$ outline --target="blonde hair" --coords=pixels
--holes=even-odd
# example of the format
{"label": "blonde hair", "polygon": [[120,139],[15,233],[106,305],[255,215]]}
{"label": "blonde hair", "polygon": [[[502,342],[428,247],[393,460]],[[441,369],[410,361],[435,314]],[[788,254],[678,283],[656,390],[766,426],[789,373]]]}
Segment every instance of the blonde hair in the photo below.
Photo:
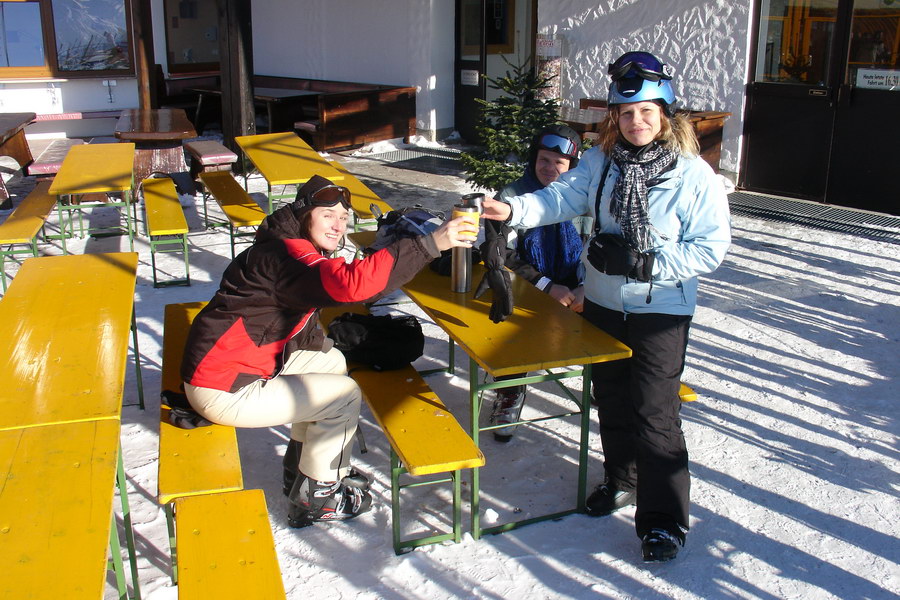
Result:
{"label": "blonde hair", "polygon": [[[699,143],[692,125],[684,113],[678,113],[673,117],[668,117],[661,106],[657,103],[659,107],[661,116],[661,130],[655,139],[667,143],[681,154],[688,157],[694,157],[699,155]],[[599,145],[603,152],[609,156],[616,142],[626,140],[621,134],[618,125],[619,105],[613,105],[609,107],[606,119],[600,124],[600,138]]]}

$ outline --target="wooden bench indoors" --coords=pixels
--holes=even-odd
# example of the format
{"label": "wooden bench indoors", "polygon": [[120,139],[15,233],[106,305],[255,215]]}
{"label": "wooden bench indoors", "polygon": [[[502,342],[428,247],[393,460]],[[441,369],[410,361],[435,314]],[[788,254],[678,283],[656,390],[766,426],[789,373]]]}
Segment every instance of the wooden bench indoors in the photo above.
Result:
{"label": "wooden bench indoors", "polygon": [[[452,414],[429,387],[411,364],[400,370],[378,371],[363,366],[350,364],[351,375],[359,385],[369,407],[391,446],[391,516],[394,553],[401,554],[404,550],[452,539],[457,544],[461,539],[461,473],[463,469],[477,468],[485,464],[484,455]],[[401,540],[401,493],[403,489],[451,482],[453,489],[452,532]],[[325,327],[337,316],[345,312],[369,312],[361,304],[324,309],[319,317]],[[447,477],[401,484],[400,480],[404,472],[416,477],[446,473]]]}
{"label": "wooden bench indoors", "polygon": [[[37,257],[37,235],[45,226],[46,220],[56,203],[57,196],[49,194],[50,181],[42,181],[37,184],[0,226],[0,277],[4,293],[7,288],[7,281],[5,271],[5,261],[8,256],[27,254]],[[18,247],[27,244],[27,248]]]}
{"label": "wooden bench indoors", "polygon": [[180,575],[178,583],[178,600],[204,600],[216,598],[280,600],[286,598],[263,491],[255,489],[179,498],[175,502],[177,529],[186,532],[177,539]]}
{"label": "wooden bench indoors", "polygon": [[[173,180],[167,177],[146,179],[141,183],[146,213],[146,227],[150,242],[154,287],[178,285],[190,285],[189,260],[187,241],[188,226]],[[186,277],[160,282],[157,277],[156,252],[165,253],[182,252]]]}
{"label": "wooden bench indoors", "polygon": [[[256,228],[267,215],[234,178],[228,170],[200,173],[200,179],[204,187],[203,195],[204,199],[204,222],[208,229],[209,225],[207,209],[207,200],[209,193],[213,196],[227,218],[231,248],[231,257],[235,258],[235,250],[236,238],[254,236]],[[240,232],[241,228],[254,228],[249,232]]]}
{"label": "wooden bench indoors", "polygon": [[163,395],[160,418],[157,502],[165,508],[171,555],[173,584],[178,582],[178,560],[175,521],[177,506],[174,502],[180,498],[243,490],[243,480],[235,428],[215,424],[195,429],[182,429],[171,424],[169,420],[170,407],[166,403],[165,397],[170,393],[183,394],[184,390],[179,371],[190,325],[206,302],[166,304],[164,318],[161,390]]}

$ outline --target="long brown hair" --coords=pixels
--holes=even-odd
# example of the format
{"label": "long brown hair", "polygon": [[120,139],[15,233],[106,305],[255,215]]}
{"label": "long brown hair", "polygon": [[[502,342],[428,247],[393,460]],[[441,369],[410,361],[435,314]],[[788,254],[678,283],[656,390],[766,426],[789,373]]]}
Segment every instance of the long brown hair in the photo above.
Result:
{"label": "long brown hair", "polygon": [[[661,119],[661,130],[655,139],[668,143],[681,154],[688,157],[694,157],[699,155],[699,144],[694,130],[685,114],[679,112],[673,117],[668,117],[660,105]],[[599,146],[607,156],[611,155],[612,149],[616,142],[625,140],[618,127],[619,105],[613,105],[609,107],[606,119],[600,124],[600,137]]]}

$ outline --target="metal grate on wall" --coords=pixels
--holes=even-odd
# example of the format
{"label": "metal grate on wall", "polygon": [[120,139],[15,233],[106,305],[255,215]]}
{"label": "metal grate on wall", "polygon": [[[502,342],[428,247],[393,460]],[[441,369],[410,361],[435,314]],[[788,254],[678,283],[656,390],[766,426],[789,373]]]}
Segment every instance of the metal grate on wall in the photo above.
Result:
{"label": "metal grate on wall", "polygon": [[900,217],[801,200],[744,192],[733,192],[727,196],[732,212],[765,219],[794,223],[818,229],[848,233],[896,243],[900,243]]}

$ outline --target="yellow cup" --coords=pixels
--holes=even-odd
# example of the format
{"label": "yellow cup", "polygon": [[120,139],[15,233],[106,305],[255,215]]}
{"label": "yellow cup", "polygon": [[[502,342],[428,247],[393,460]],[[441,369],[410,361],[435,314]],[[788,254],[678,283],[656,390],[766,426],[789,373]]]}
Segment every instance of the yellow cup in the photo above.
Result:
{"label": "yellow cup", "polygon": [[[467,217],[466,220],[472,223],[477,229],[479,226],[480,213],[477,207],[472,206],[454,205],[451,218],[455,219],[459,217]],[[465,236],[474,241],[477,239],[477,232]]]}

